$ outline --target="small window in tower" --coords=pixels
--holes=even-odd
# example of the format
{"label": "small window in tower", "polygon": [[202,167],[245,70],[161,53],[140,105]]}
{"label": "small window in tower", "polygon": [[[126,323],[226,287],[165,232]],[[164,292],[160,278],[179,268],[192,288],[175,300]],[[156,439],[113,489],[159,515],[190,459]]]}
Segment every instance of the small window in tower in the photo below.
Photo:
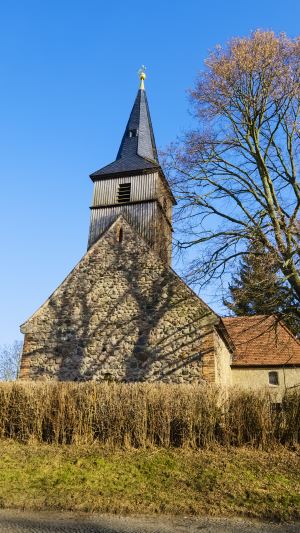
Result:
{"label": "small window in tower", "polygon": [[131,184],[132,183],[121,183],[123,184],[119,184],[119,186],[117,200],[118,203],[126,203],[130,202]]}
{"label": "small window in tower", "polygon": [[118,227],[117,239],[119,243],[122,243],[123,241],[123,230],[121,226],[119,229]]}
{"label": "small window in tower", "polygon": [[270,371],[269,374],[269,383],[270,385],[274,385],[278,386],[279,384],[278,372],[274,371]]}
{"label": "small window in tower", "polygon": [[167,210],[167,201],[165,197],[163,199],[163,209],[165,213]]}
{"label": "small window in tower", "polygon": [[128,135],[129,133],[129,137],[137,137],[138,135],[138,130],[136,129],[131,129],[130,131],[129,129]]}

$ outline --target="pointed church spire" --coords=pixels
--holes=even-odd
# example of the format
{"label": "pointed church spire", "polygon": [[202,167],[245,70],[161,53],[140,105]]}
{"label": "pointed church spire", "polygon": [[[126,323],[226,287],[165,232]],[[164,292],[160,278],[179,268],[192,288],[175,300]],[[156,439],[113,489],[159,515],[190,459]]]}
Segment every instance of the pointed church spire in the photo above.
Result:
{"label": "pointed church spire", "polygon": [[144,81],[146,77],[144,66],[139,70],[140,86],[128,120],[122,140],[116,158],[114,162],[91,174],[92,179],[106,175],[125,172],[150,169],[159,167],[158,157],[153,130],[148,103],[144,86]]}
{"label": "pointed church spire", "polygon": [[155,141],[148,104],[146,94],[144,87],[144,81],[146,77],[144,65],[139,71],[139,75],[141,82],[124,134],[117,156],[117,160],[121,158],[136,155],[154,162],[158,164],[158,158]]}

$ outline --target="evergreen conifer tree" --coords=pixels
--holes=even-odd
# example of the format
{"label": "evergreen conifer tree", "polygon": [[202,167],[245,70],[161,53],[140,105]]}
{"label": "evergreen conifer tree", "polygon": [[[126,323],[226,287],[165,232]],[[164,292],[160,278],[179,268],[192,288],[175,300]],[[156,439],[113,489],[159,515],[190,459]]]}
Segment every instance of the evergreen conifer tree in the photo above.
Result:
{"label": "evergreen conifer tree", "polygon": [[278,271],[278,266],[272,254],[268,253],[261,244],[254,240],[250,246],[248,252],[240,263],[238,272],[232,277],[232,281],[229,287],[229,299],[224,299],[223,303],[237,316],[262,314],[267,315],[275,314],[284,321],[291,331],[299,336],[300,334],[300,312],[297,305],[297,299],[291,292],[290,288],[279,278]]}

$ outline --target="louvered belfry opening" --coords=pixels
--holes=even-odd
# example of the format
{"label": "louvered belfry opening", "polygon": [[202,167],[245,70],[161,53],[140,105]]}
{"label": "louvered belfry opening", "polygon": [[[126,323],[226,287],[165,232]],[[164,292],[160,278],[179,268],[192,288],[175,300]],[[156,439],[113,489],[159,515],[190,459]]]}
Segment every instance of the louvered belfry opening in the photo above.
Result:
{"label": "louvered belfry opening", "polygon": [[131,184],[132,183],[121,183],[123,184],[119,184],[118,193],[117,199],[118,203],[126,203],[130,202]]}

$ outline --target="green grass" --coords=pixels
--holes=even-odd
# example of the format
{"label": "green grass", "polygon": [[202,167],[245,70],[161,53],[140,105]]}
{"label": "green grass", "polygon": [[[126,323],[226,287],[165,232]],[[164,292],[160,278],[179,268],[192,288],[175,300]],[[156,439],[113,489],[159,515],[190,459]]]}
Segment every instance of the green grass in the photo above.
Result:
{"label": "green grass", "polygon": [[71,510],[95,512],[136,513],[176,513],[225,516],[247,516],[280,520],[292,520],[300,517],[300,462],[297,453],[281,449],[270,453],[246,449],[232,449],[217,448],[213,450],[134,449],[110,451],[106,448],[81,446],[24,445],[9,441],[0,441],[0,507],[27,509]]}

